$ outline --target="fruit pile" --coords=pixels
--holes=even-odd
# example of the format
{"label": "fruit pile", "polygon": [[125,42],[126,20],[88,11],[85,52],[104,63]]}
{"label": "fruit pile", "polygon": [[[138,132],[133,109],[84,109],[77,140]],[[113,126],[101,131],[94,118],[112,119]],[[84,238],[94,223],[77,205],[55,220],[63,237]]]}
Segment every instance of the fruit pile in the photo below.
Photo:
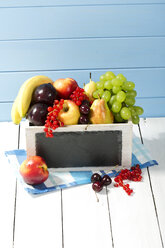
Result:
{"label": "fruit pile", "polygon": [[109,71],[100,76],[100,81],[96,82],[96,83],[90,79],[90,82],[82,88],[78,86],[78,84],[73,78],[57,79],[55,82],[46,76],[36,76],[29,79],[22,85],[12,107],[11,115],[14,123],[19,124],[22,118],[26,117],[29,121],[31,125],[38,126],[43,126],[47,137],[53,137],[53,130],[59,127],[63,127],[64,125],[87,124],[107,124],[115,122],[126,122],[131,119],[134,124],[139,124],[139,115],[143,114],[143,110],[140,106],[135,106],[135,98],[137,94],[135,90],[135,85],[133,82],[127,81],[125,77],[121,74],[115,75],[113,72]]}

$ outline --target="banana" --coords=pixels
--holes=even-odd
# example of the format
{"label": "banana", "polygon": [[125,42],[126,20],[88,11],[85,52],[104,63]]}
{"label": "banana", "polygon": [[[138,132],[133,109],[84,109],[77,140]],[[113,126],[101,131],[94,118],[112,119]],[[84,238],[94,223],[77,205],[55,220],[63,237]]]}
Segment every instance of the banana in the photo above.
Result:
{"label": "banana", "polygon": [[18,125],[22,119],[19,114],[18,109],[18,97],[17,97],[14,102],[12,106],[11,112],[11,116],[13,123]]}
{"label": "banana", "polygon": [[24,82],[20,89],[18,94],[17,105],[17,109],[21,119],[25,117],[30,105],[32,97],[33,92],[35,89],[37,87],[42,84],[49,83],[53,83],[53,80],[46,76],[40,75],[36,76],[35,76],[31,78],[30,78]]}

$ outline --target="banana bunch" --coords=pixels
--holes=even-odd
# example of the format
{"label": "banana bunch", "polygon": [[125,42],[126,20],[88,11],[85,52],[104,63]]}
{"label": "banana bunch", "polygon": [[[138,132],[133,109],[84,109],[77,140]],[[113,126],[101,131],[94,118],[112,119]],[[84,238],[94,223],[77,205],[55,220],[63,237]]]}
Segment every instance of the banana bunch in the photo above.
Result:
{"label": "banana bunch", "polygon": [[53,80],[46,76],[40,75],[38,75],[30,78],[24,82],[20,89],[16,98],[13,104],[11,112],[11,117],[14,124],[19,124],[22,119],[23,118],[25,117],[30,105],[32,98],[33,90],[34,92],[35,88],[42,84],[49,83],[53,83]]}

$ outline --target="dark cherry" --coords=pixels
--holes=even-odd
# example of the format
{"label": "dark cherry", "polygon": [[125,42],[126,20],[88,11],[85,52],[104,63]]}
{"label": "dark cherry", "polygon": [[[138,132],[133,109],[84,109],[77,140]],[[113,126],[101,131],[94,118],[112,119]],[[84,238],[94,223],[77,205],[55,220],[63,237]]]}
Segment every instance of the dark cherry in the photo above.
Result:
{"label": "dark cherry", "polygon": [[87,115],[81,115],[79,119],[79,124],[88,124],[89,123],[89,119]]}
{"label": "dark cherry", "polygon": [[100,192],[103,188],[103,186],[101,182],[99,181],[95,182],[92,184],[92,186],[93,190],[97,192]]}
{"label": "dark cherry", "polygon": [[96,173],[94,173],[91,177],[91,182],[93,183],[99,181],[101,182],[102,179],[100,174]]}
{"label": "dark cherry", "polygon": [[82,105],[86,105],[90,106],[90,102],[87,100],[83,100],[82,103]]}
{"label": "dark cherry", "polygon": [[112,183],[112,179],[107,175],[104,175],[101,181],[101,183],[105,186],[107,186],[111,184]]}
{"label": "dark cherry", "polygon": [[86,115],[89,114],[90,110],[90,107],[86,104],[82,104],[80,107],[80,111],[81,113]]}

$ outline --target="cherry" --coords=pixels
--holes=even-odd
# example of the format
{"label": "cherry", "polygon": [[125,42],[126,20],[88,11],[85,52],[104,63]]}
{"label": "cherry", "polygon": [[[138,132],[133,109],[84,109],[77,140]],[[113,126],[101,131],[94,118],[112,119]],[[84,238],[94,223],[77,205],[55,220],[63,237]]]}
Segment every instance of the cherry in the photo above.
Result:
{"label": "cherry", "polygon": [[90,110],[90,107],[86,104],[82,104],[80,107],[80,113],[85,114],[85,115],[89,114]]}
{"label": "cherry", "polygon": [[97,173],[94,173],[91,177],[91,181],[92,183],[97,182],[101,182],[102,178],[100,177],[102,176]]}
{"label": "cherry", "polygon": [[104,175],[101,181],[104,186],[108,186],[109,185],[112,183],[112,180],[108,175]]}
{"label": "cherry", "polygon": [[99,181],[97,181],[93,183],[92,186],[93,190],[97,192],[100,192],[103,188],[103,186],[101,182]]}

